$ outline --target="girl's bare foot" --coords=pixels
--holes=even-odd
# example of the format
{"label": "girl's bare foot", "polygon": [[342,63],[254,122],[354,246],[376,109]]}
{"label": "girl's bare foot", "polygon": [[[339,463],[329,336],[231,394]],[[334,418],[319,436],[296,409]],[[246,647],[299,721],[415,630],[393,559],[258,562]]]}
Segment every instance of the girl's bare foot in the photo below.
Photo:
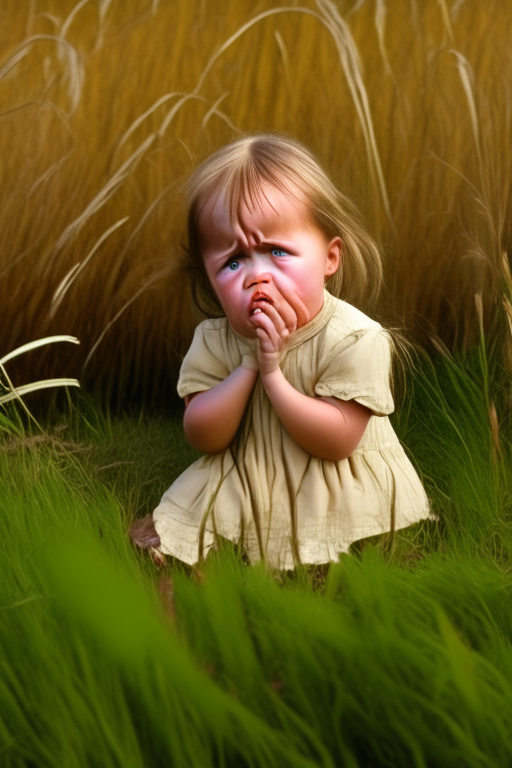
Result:
{"label": "girl's bare foot", "polygon": [[137,520],[130,526],[129,535],[132,541],[137,547],[148,550],[151,557],[158,567],[163,567],[166,563],[165,555],[158,549],[160,545],[160,538],[154,526],[152,514],[150,514],[139,520]]}

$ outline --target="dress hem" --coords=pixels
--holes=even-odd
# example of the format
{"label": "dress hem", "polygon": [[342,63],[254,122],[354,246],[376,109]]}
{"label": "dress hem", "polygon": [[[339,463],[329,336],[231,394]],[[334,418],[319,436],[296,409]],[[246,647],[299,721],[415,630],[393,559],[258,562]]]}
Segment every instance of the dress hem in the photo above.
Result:
{"label": "dress hem", "polygon": [[[162,544],[157,548],[162,554],[174,557],[193,567],[204,560],[215,546],[217,540],[223,540],[236,545],[242,544],[251,563],[264,562],[271,568],[282,570],[292,570],[300,564],[307,565],[320,565],[339,561],[340,554],[349,554],[350,547],[355,543],[364,539],[379,535],[383,535],[398,531],[425,520],[438,521],[438,516],[426,509],[423,514],[411,520],[404,518],[394,527],[385,528],[375,525],[353,529],[349,536],[335,540],[331,538],[322,545],[317,538],[299,538],[298,545],[301,560],[294,559],[292,548],[266,557],[255,556],[257,548],[246,542],[240,542],[240,533],[229,535],[218,533],[206,527],[202,530],[203,542],[200,547],[201,530],[174,517],[170,518],[166,515],[168,523],[160,526],[163,536],[159,530],[159,521],[155,520],[155,528],[161,539],[165,538],[169,545]],[[191,527],[194,531],[191,537]],[[314,554],[315,548],[319,554]]]}

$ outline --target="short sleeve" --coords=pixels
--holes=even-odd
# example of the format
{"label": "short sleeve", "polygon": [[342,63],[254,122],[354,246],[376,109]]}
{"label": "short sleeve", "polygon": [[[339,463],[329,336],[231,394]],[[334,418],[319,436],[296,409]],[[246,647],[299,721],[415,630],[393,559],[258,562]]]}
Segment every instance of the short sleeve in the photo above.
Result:
{"label": "short sleeve", "polygon": [[382,416],[392,413],[394,409],[390,383],[392,342],[388,333],[381,329],[364,329],[350,334],[333,347],[320,366],[319,377],[315,386],[315,394],[322,397],[335,397],[342,400],[355,400],[370,409],[375,415]]}
{"label": "short sleeve", "polygon": [[191,346],[184,358],[181,366],[177,388],[178,393],[181,398],[194,393],[211,389],[225,379],[231,373],[223,348],[218,330],[209,328],[208,321],[204,321],[196,328]]}

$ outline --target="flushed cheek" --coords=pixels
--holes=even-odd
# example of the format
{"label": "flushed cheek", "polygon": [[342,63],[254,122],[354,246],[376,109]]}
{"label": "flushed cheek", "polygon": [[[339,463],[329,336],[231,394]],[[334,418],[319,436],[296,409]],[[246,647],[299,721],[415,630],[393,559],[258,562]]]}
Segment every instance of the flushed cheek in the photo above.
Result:
{"label": "flushed cheek", "polygon": [[311,286],[311,276],[309,273],[303,276],[294,272],[290,273],[283,271],[275,277],[275,284],[285,298],[295,295],[298,295],[301,299]]}
{"label": "flushed cheek", "polygon": [[227,318],[232,328],[243,337],[252,339],[256,338],[256,329],[251,322],[249,308],[244,305],[235,306],[231,303],[230,303],[223,306]]}
{"label": "flushed cheek", "polygon": [[[308,274],[309,275],[301,275],[297,276],[294,282],[296,291],[300,297],[304,297],[312,293],[314,288],[314,279],[312,275]],[[322,291],[323,289],[323,280],[322,282]]]}
{"label": "flushed cheek", "polygon": [[235,314],[242,315],[246,314],[250,301],[250,296],[245,296],[241,287],[237,281],[227,281],[217,285],[214,289],[221,304],[227,316],[232,318]]}
{"label": "flushed cheek", "polygon": [[241,281],[235,273],[228,274],[223,274],[214,286],[214,290],[221,294],[227,298],[234,298],[240,295],[242,290],[241,285]]}

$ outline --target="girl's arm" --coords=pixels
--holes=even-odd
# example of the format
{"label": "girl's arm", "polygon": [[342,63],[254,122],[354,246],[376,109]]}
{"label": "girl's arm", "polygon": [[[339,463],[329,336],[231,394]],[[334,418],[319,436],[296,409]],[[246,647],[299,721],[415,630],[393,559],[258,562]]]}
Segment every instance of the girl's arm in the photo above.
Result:
{"label": "girl's arm", "polygon": [[294,441],[309,454],[322,460],[338,461],[348,457],[353,453],[362,438],[371,414],[369,409],[353,400],[343,401],[336,398],[312,398],[297,391],[286,379],[280,369],[276,368],[270,372],[260,376],[268,396],[281,422]]}
{"label": "girl's arm", "polygon": [[280,354],[289,336],[289,329],[280,312],[270,305],[265,305],[264,312],[251,316],[259,342],[258,351],[258,360],[262,382],[268,396],[282,424],[298,445],[311,455],[324,460],[339,461],[351,455],[357,447],[364,433],[371,414],[370,410],[353,400],[343,401],[336,398],[318,398],[310,397],[299,392],[287,381],[279,367]]}
{"label": "girl's arm", "polygon": [[258,371],[241,366],[236,369],[223,381],[211,389],[188,396],[185,400],[186,408],[184,416],[184,429],[188,442],[195,448],[207,454],[213,454],[225,450],[231,443],[241,422],[247,403],[250,397],[258,375]]}

